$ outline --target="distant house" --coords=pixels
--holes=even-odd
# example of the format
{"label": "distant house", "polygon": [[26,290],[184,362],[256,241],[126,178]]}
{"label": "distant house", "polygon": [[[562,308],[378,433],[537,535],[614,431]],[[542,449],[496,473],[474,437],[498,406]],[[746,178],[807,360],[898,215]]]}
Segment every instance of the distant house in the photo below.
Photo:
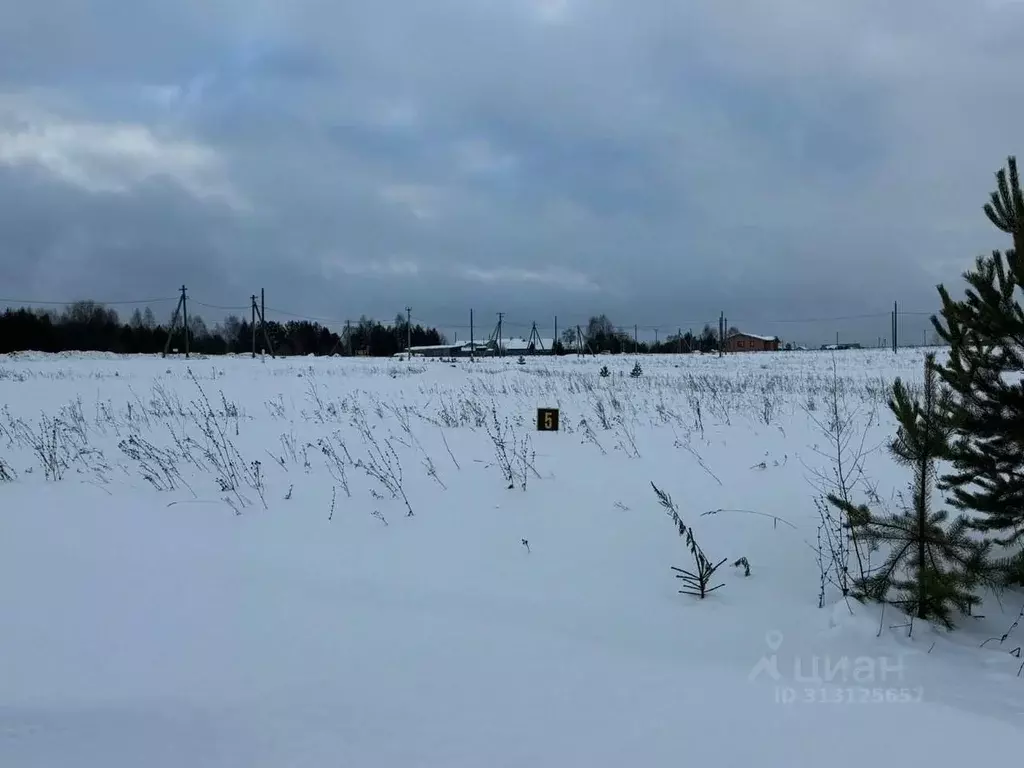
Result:
{"label": "distant house", "polygon": [[735,332],[726,337],[725,350],[729,352],[772,351],[779,351],[780,339],[775,336],[767,336],[741,332]]}
{"label": "distant house", "polygon": [[493,355],[493,349],[489,346],[487,342],[479,341],[477,342],[469,342],[462,344],[456,352],[456,356],[463,357],[480,357]]}
{"label": "distant house", "polygon": [[512,338],[492,339],[486,343],[492,354],[522,356],[551,354],[554,340],[550,339],[535,337],[531,340],[526,338]]}
{"label": "distant house", "polygon": [[553,340],[536,337],[532,340],[520,337],[451,344],[423,346],[413,346],[409,351],[403,350],[396,353],[395,357],[405,357],[411,352],[412,357],[450,358],[455,357],[487,357],[501,355],[525,356],[551,354],[552,350]]}
{"label": "distant house", "polygon": [[402,351],[393,355],[396,357],[406,357],[410,352],[412,357],[417,357],[446,358],[456,355],[460,345],[453,345],[447,344],[445,345],[413,346],[407,351]]}

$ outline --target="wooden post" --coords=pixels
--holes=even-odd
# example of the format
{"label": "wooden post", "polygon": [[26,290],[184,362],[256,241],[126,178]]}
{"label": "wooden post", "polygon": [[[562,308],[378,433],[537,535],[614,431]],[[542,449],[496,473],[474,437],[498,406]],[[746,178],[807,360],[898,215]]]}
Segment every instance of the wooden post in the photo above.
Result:
{"label": "wooden post", "polygon": [[186,286],[182,284],[181,291],[181,300],[183,320],[184,341],[185,357],[189,358],[190,351],[189,328],[187,306],[187,299]]}
{"label": "wooden post", "polygon": [[722,357],[724,349],[724,312],[720,312],[719,327],[719,357]]}
{"label": "wooden post", "polygon": [[179,298],[179,300],[174,311],[168,331],[167,337],[165,341],[165,346],[163,352],[162,357],[166,358],[167,354],[168,354],[173,337],[174,330],[177,325],[179,315],[182,309],[182,302],[183,298]]}

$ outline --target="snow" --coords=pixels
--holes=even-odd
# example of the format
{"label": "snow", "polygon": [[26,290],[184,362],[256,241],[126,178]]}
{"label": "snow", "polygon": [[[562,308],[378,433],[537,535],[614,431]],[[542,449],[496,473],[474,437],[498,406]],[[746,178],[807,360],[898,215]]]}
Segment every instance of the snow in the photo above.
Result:
{"label": "snow", "polygon": [[778,341],[778,336],[771,336],[761,335],[740,331],[729,335],[729,338],[740,336],[747,338],[755,339],[763,341]]}
{"label": "snow", "polygon": [[[818,452],[827,442],[814,425],[835,360],[845,394],[866,420],[877,405],[869,443],[880,444],[893,428],[884,403],[886,381],[921,379],[922,352],[860,350],[796,355],[639,357],[644,375],[631,379],[632,358],[487,359],[471,364],[423,360],[179,358],[22,354],[0,358],[0,458],[17,477],[0,487],[0,766],[58,766],[675,766],[703,760],[726,766],[862,766],[869,761],[943,766],[1014,758],[1024,737],[1024,679],[1018,678],[1020,629],[999,644],[1024,598],[1006,594],[953,634],[917,624],[909,636],[902,617],[830,595],[819,610],[811,470],[829,468]],[[670,566],[692,567],[689,555],[651,489],[651,482],[670,493],[711,559],[725,559],[718,590],[703,601],[680,594]],[[206,408],[220,414],[208,424],[247,472],[259,460],[260,481],[242,476],[237,492],[222,490],[203,450]],[[131,439],[180,452],[173,490],[157,490],[119,443]],[[489,432],[507,429],[506,445],[528,438],[526,487],[507,488]],[[331,455],[369,464],[387,438],[401,467],[401,487],[414,514],[363,469]],[[877,451],[866,466],[883,496],[905,487],[905,472]],[[533,432],[536,407],[560,407],[562,432]],[[72,451],[60,480],[43,476],[54,446]],[[730,564],[746,556],[751,576]]]}
{"label": "snow", "polygon": [[[498,346],[503,350],[507,352],[528,351],[530,346],[530,340],[522,337],[518,338],[511,337],[494,342],[487,341],[435,345],[414,346],[410,348],[412,353],[444,350],[445,351],[458,349],[467,352],[474,350],[484,350]],[[552,339],[540,339],[533,342],[537,351],[551,350],[553,343]],[[403,351],[393,357],[399,357],[407,353]]]}
{"label": "snow", "polygon": [[[525,337],[510,337],[500,339],[498,343],[502,349],[508,352],[524,351],[528,350],[531,343],[529,338]],[[550,338],[538,338],[534,340],[535,349],[539,351],[545,350],[550,351],[554,345],[554,340]]]}

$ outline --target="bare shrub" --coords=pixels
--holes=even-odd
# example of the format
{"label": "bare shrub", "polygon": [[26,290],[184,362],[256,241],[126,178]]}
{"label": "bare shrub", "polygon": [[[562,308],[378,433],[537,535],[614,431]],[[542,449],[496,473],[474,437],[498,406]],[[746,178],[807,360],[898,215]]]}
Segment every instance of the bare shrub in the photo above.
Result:
{"label": "bare shrub", "polygon": [[528,435],[518,437],[510,418],[499,419],[496,407],[492,406],[491,419],[485,426],[485,430],[492,442],[497,463],[510,490],[518,486],[525,492],[530,474],[540,477],[534,465],[535,455]]}
{"label": "bare shrub", "polygon": [[[827,586],[834,585],[845,599],[851,594],[854,580],[864,578],[869,574],[871,549],[859,540],[857,531],[840,508],[825,501],[830,496],[852,505],[855,495],[871,492],[867,484],[864,467],[865,458],[875,449],[867,447],[868,432],[875,419],[874,405],[865,416],[861,406],[850,407],[845,381],[839,377],[836,360],[833,354],[831,378],[825,384],[821,416],[804,406],[804,411],[827,441],[827,448],[812,447],[813,451],[830,463],[827,470],[807,467],[816,491],[815,504],[819,514],[816,549],[819,572],[819,607],[825,606]],[[851,577],[851,564],[857,569]]]}
{"label": "bare shrub", "polygon": [[172,491],[183,485],[187,486],[178,469],[178,455],[173,451],[155,446],[149,441],[137,435],[132,435],[118,442],[118,447],[127,457],[135,462],[142,477],[158,491]]}
{"label": "bare shrub", "polygon": [[0,482],[12,482],[17,478],[17,474],[11,465],[8,463],[0,456]]}
{"label": "bare shrub", "polygon": [[353,422],[361,437],[367,452],[365,458],[354,459],[354,466],[360,469],[369,477],[381,485],[394,499],[401,499],[407,511],[407,517],[415,516],[404,488],[404,476],[401,462],[390,438],[386,437],[378,441],[362,412],[355,414]]}
{"label": "bare shrub", "polygon": [[600,451],[602,455],[608,454],[602,445],[593,429],[585,418],[581,418],[579,423],[578,428],[583,431],[583,437],[582,444],[590,443],[595,445]]}

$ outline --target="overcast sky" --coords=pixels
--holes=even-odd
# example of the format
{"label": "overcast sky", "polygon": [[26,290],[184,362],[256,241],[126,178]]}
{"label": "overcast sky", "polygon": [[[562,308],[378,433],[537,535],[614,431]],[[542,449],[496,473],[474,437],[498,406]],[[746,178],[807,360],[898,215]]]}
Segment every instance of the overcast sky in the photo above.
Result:
{"label": "overcast sky", "polygon": [[[1007,0],[371,0],[7,0],[0,4],[0,298],[121,301],[170,296],[184,282],[194,302],[233,307],[264,286],[269,307],[317,318],[392,317],[410,304],[414,319],[466,335],[470,307],[485,332],[504,311],[511,331],[581,323],[599,311],[646,337],[716,322],[720,310],[744,330],[821,344],[839,331],[869,343],[889,334],[889,307],[933,311],[938,281],[956,285],[977,254],[1006,244],[980,211],[1007,156],[1021,150],[1024,3]],[[908,341],[918,340],[924,325],[908,320]],[[211,322],[225,312],[194,305]],[[173,303],[152,307],[169,317]]]}

